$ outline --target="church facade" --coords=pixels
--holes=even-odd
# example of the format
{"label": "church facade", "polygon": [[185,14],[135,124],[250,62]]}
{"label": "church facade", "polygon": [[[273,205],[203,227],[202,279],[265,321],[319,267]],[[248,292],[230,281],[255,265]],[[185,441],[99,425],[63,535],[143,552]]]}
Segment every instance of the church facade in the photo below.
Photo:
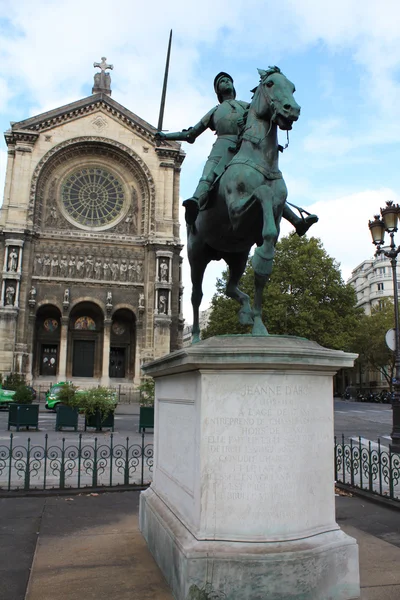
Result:
{"label": "church facade", "polygon": [[179,191],[180,169],[184,156],[179,143],[169,142],[158,148],[154,136],[156,129],[111,98],[109,67],[103,59],[91,96],[54,110],[13,124],[5,134],[8,152],[4,199],[0,215],[0,256],[3,263],[0,302],[0,373],[19,372],[32,382],[70,380],[109,385],[115,382],[140,383],[141,364],[181,347],[183,324],[181,309],[181,246],[179,234]]}

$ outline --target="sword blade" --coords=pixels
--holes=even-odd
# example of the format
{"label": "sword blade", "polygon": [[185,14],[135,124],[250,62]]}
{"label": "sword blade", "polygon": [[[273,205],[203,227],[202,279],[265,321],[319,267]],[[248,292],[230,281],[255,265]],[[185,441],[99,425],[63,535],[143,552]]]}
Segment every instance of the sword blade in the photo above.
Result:
{"label": "sword blade", "polygon": [[170,57],[172,38],[172,30],[171,28],[167,53],[165,70],[163,87],[160,108],[157,131],[162,131],[165,103],[167,87],[169,68]]}

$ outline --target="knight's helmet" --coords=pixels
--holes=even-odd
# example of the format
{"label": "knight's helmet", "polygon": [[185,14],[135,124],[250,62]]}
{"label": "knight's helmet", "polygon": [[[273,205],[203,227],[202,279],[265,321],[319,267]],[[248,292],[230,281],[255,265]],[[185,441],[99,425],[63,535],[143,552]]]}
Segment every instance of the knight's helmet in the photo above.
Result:
{"label": "knight's helmet", "polygon": [[[221,72],[216,75],[216,76],[214,80],[214,89],[220,103],[222,102],[222,98],[218,92],[218,85],[221,78],[226,77],[230,79],[232,83],[233,84],[234,82],[232,76],[225,72]],[[234,85],[233,88],[234,98],[236,98],[236,91],[234,87]]]}

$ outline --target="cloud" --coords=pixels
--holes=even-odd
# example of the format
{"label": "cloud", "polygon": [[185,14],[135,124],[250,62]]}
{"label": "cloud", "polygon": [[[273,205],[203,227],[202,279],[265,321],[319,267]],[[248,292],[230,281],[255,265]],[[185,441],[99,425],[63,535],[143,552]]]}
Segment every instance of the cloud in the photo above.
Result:
{"label": "cloud", "polygon": [[[380,208],[385,206],[387,200],[399,201],[399,195],[390,188],[381,188],[372,190],[365,190],[352,194],[314,203],[307,207],[308,211],[319,215],[319,222],[309,230],[308,235],[320,238],[328,254],[339,262],[344,280],[349,278],[353,269],[359,264],[374,254],[374,249],[368,227],[368,221],[373,219],[374,215],[379,213]],[[282,222],[281,235],[287,235],[292,229],[289,224]]]}

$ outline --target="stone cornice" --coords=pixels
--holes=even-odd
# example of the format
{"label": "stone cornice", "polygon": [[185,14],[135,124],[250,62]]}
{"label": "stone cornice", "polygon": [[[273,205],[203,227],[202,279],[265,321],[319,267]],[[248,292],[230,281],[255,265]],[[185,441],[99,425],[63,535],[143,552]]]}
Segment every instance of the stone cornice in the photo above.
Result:
{"label": "stone cornice", "polygon": [[163,162],[162,161],[161,166],[174,167],[177,165],[175,164],[181,165],[186,156],[184,152],[179,148],[171,149],[173,148],[168,148],[164,146],[159,146],[154,149],[160,159],[172,159],[175,163],[171,164]]}
{"label": "stone cornice", "polygon": [[7,145],[15,146],[17,144],[17,150],[20,143],[25,144],[23,145],[33,146],[36,142],[39,136],[38,132],[16,129],[11,129],[4,134]]}

